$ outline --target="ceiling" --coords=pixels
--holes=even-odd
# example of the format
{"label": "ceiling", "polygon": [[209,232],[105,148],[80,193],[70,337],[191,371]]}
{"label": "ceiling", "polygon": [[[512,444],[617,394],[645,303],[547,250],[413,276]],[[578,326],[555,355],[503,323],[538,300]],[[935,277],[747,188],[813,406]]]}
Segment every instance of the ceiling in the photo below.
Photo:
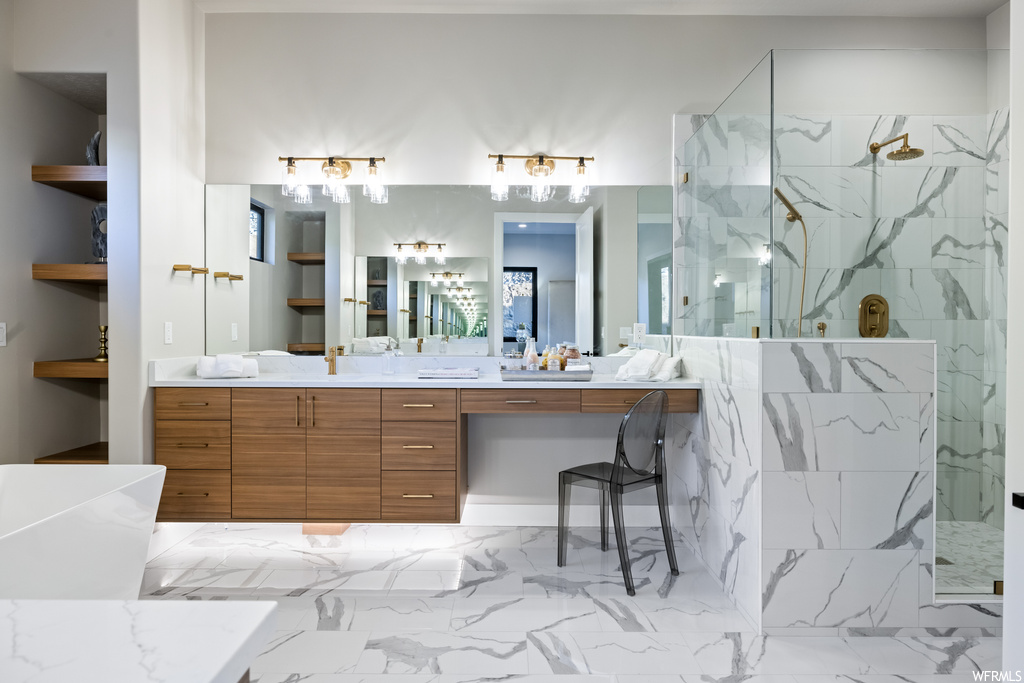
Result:
{"label": "ceiling", "polygon": [[769,16],[823,16],[830,17],[853,16],[978,18],[986,16],[1008,0],[442,0],[195,0],[197,7],[207,12],[292,12],[489,14],[702,15]]}

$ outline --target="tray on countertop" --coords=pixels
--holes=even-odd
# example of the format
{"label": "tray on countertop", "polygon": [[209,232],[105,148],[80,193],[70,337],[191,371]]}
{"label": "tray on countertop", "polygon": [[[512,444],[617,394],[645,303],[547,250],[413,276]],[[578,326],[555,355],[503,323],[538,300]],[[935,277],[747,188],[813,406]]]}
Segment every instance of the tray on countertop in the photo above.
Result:
{"label": "tray on countertop", "polygon": [[500,374],[502,379],[506,381],[538,381],[542,382],[549,381],[590,381],[594,374],[592,370],[586,371],[541,371],[519,370],[501,370]]}

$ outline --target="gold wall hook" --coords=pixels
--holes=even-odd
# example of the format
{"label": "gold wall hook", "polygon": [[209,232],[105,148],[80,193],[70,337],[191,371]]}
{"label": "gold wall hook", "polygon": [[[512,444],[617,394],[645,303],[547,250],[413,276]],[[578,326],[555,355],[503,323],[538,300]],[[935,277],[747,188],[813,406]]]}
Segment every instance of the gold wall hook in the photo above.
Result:
{"label": "gold wall hook", "polygon": [[172,271],[178,272],[187,271],[192,271],[192,266],[189,264],[173,264],[172,267]]}
{"label": "gold wall hook", "polygon": [[204,267],[192,267],[191,270],[192,274],[204,274],[204,275],[209,273],[209,269]]}
{"label": "gold wall hook", "polygon": [[242,275],[230,274],[229,273],[228,278],[228,279],[232,281],[241,281],[244,279]]}
{"label": "gold wall hook", "polygon": [[343,299],[343,302],[348,303],[356,303],[357,299],[347,297]]}
{"label": "gold wall hook", "polygon": [[214,271],[214,279],[225,279],[229,277],[230,273],[226,271]]}

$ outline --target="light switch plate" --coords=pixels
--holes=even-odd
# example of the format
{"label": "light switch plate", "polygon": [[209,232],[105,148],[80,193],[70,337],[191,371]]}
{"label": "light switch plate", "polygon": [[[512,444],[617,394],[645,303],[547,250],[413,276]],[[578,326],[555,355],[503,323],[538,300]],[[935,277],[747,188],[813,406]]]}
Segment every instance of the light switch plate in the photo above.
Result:
{"label": "light switch plate", "polygon": [[7,322],[0,322],[0,347],[4,347],[7,346]]}
{"label": "light switch plate", "polygon": [[619,337],[623,339],[628,339],[631,335],[631,327],[619,327]]}
{"label": "light switch plate", "polygon": [[231,325],[231,341],[238,341],[238,323],[233,322]]}
{"label": "light switch plate", "polygon": [[638,346],[645,343],[646,331],[646,323],[634,323],[633,328],[633,343]]}
{"label": "light switch plate", "polygon": [[164,344],[172,344],[173,339],[172,330],[172,322],[164,322]]}

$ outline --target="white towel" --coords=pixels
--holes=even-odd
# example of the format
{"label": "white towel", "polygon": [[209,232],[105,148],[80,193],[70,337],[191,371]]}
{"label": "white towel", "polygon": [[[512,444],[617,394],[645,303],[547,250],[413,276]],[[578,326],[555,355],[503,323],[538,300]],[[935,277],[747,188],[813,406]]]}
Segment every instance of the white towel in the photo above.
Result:
{"label": "white towel", "polygon": [[668,356],[652,349],[642,349],[626,363],[620,367],[615,377],[615,381],[647,381],[658,373]]}
{"label": "white towel", "polygon": [[681,375],[680,369],[682,365],[682,358],[678,356],[674,357],[667,357],[661,365],[658,371],[650,377],[650,381],[661,382],[667,382]]}
{"label": "white towel", "polygon": [[197,363],[197,375],[202,378],[211,378],[215,377],[214,366],[215,358],[208,356],[203,356],[198,358]]}
{"label": "white towel", "polygon": [[241,355],[227,354],[219,354],[215,356],[214,373],[218,376],[224,378],[228,378],[241,377],[243,370],[243,363],[244,359]]}
{"label": "white towel", "polygon": [[397,341],[387,336],[381,336],[379,337],[354,338],[352,342],[352,352],[357,353],[376,354],[383,353],[390,342],[393,350],[398,347]]}
{"label": "white towel", "polygon": [[258,364],[255,359],[243,359],[238,374],[224,375],[218,370],[216,357],[204,356],[197,359],[197,376],[207,379],[224,378],[249,377],[257,377],[259,373]]}

